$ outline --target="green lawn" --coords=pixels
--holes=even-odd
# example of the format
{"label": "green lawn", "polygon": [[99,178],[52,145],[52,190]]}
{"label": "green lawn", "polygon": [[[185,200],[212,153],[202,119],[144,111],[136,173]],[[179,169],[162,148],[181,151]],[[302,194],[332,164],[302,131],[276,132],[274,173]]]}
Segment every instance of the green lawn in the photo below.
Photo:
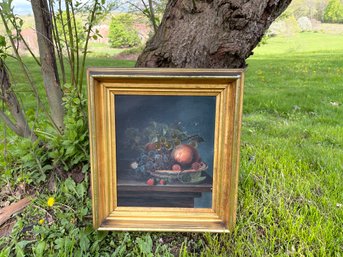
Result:
{"label": "green lawn", "polygon": [[[256,49],[255,54],[248,62],[245,91],[239,195],[239,206],[237,227],[233,235],[224,236],[228,252],[241,255],[264,256],[287,255],[304,256],[340,256],[343,251],[343,233],[342,229],[343,215],[343,138],[343,44],[338,44],[338,40],[343,41],[343,36],[335,36],[316,33],[302,33],[293,38],[271,38],[268,44]],[[292,49],[294,45],[308,46],[308,48],[302,47]],[[318,49],[314,42],[318,43]]]}
{"label": "green lawn", "polygon": [[[182,256],[342,256],[343,250],[343,70],[343,35],[329,35],[321,33],[301,33],[291,37],[277,37],[269,39],[266,44],[256,49],[254,54],[249,60],[246,76],[241,151],[241,159],[237,223],[235,230],[229,234],[143,233],[93,233],[91,228],[77,228],[85,233],[87,240],[75,238],[75,244],[68,254],[54,256],[74,256],[71,252],[83,247],[86,240],[91,246],[88,256],[97,256],[91,251],[100,252],[100,256],[169,256],[180,252]],[[36,230],[43,234],[43,241],[50,245],[47,252],[61,252],[61,247],[50,237],[73,238],[74,229],[65,231],[52,225],[42,232],[43,228]],[[97,57],[88,59],[88,66],[132,67],[135,62],[119,61],[108,58]],[[18,74],[19,81],[24,79]],[[65,191],[63,183],[61,191]],[[119,255],[111,255],[114,251]]]}
{"label": "green lawn", "polygon": [[100,57],[104,57],[105,56],[110,58],[113,57],[123,51],[125,49],[113,48],[112,48],[107,45],[102,43],[90,42],[89,45],[89,52],[88,56],[92,58]]}

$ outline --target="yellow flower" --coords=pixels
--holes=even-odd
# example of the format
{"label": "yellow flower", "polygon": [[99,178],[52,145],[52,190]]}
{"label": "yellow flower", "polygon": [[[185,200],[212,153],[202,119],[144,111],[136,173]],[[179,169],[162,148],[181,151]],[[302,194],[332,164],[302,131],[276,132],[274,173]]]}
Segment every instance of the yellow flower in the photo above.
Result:
{"label": "yellow flower", "polygon": [[47,204],[50,208],[51,207],[55,204],[55,200],[54,197],[49,197],[48,202],[47,200]]}
{"label": "yellow flower", "polygon": [[45,220],[44,219],[40,219],[38,223],[41,225],[43,224]]}

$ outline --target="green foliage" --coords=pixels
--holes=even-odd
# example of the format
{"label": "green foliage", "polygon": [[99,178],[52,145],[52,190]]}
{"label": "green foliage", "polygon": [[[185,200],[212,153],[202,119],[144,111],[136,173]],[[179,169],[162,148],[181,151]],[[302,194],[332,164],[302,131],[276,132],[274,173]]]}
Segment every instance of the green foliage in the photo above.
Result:
{"label": "green foliage", "polygon": [[[35,126],[39,128],[35,132],[39,139],[32,143],[29,139],[25,139],[12,136],[8,138],[8,144],[17,146],[9,149],[4,159],[0,158],[0,169],[5,169],[1,177],[2,182],[14,185],[21,183],[30,184],[36,186],[45,182],[49,173],[54,172],[58,169],[63,172],[70,172],[74,169],[78,169],[84,173],[89,171],[88,132],[88,127],[86,111],[86,100],[84,96],[78,94],[78,90],[66,84],[64,89],[65,93],[63,101],[67,111],[65,117],[65,133],[61,135],[51,128],[45,119],[40,119],[35,122]],[[29,119],[34,119],[34,110],[29,110],[26,114]]]}
{"label": "green foliage", "polygon": [[[73,16],[73,14],[69,14],[70,18],[68,18],[68,15],[66,11],[62,11],[64,12],[59,12],[56,16],[56,26],[60,41],[65,43],[69,45],[70,47],[72,44],[75,46],[77,45],[81,47],[85,42],[86,37],[86,33],[82,23],[82,20],[76,16]],[[71,28],[72,32],[70,34],[70,30]]]}
{"label": "green foliage", "polygon": [[88,167],[89,157],[88,149],[89,149],[87,114],[86,116],[86,99],[83,95],[79,95],[77,89],[68,84],[63,86],[65,93],[63,99],[64,105],[66,109],[66,113],[64,121],[65,125],[65,133],[62,135],[58,135],[50,139],[49,147],[53,150],[49,153],[49,157],[53,160],[55,165],[63,165],[63,170],[68,171],[77,166]]}
{"label": "green foliage", "polygon": [[329,3],[326,8],[324,14],[324,20],[325,22],[334,23],[343,23],[343,5],[341,1],[342,0],[330,0]]}
{"label": "green foliage", "polygon": [[145,234],[132,235],[128,233],[117,233],[99,232],[93,229],[89,219],[91,207],[91,202],[87,195],[87,189],[89,185],[87,179],[78,185],[70,178],[59,184],[59,190],[55,192],[54,198],[57,200],[53,206],[47,206],[47,191],[42,192],[45,194],[38,195],[34,201],[25,211],[14,227],[11,236],[0,238],[0,256],[12,257],[13,256],[44,256],[59,257],[72,256],[81,257],[112,256],[137,256],[152,257],[156,256],[165,257],[173,257],[167,246],[158,241],[158,237]]}
{"label": "green foliage", "polygon": [[109,39],[111,47],[120,48],[125,47],[129,47],[138,46],[141,42],[137,32],[133,27],[134,23],[134,17],[130,14],[124,13],[112,17],[109,30]]}
{"label": "green foliage", "polygon": [[296,18],[297,19],[301,17],[307,17],[311,19],[314,19],[322,21],[323,19],[323,14],[325,9],[327,5],[328,0],[292,0],[291,4],[289,6],[286,11],[295,16]]}
{"label": "green foliage", "polygon": [[6,42],[6,38],[4,36],[0,35],[0,60],[4,60],[7,56],[6,49],[7,51]]}

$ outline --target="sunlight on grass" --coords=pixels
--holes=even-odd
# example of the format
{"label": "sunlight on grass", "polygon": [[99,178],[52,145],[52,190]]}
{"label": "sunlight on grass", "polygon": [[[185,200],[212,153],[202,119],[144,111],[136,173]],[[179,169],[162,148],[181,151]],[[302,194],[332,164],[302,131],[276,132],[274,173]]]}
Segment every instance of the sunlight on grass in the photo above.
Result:
{"label": "sunlight on grass", "polygon": [[[302,33],[293,38],[271,38],[265,46],[257,48],[253,57],[249,59],[246,80],[244,107],[239,195],[239,206],[237,226],[232,235],[224,235],[220,241],[229,249],[220,253],[232,253],[242,256],[277,256],[282,255],[333,256],[342,251],[343,240],[341,226],[343,219],[343,212],[339,204],[343,202],[343,128],[343,89],[342,67],[343,51],[342,36],[325,36],[318,34]],[[295,47],[295,52],[289,51],[296,43],[304,47]],[[210,251],[216,251],[210,245]]]}

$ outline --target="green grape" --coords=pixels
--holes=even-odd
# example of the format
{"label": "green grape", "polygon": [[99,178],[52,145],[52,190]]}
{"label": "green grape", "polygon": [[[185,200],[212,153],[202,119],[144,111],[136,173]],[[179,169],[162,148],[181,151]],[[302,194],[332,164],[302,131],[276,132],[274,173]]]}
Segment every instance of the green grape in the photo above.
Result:
{"label": "green grape", "polygon": [[167,150],[171,150],[172,146],[172,143],[171,142],[167,142],[165,143],[165,147]]}
{"label": "green grape", "polygon": [[176,146],[181,144],[181,140],[177,138],[177,139],[174,140],[174,145]]}
{"label": "green grape", "polygon": [[155,145],[156,150],[160,150],[161,148],[161,143],[160,142],[156,142]]}

